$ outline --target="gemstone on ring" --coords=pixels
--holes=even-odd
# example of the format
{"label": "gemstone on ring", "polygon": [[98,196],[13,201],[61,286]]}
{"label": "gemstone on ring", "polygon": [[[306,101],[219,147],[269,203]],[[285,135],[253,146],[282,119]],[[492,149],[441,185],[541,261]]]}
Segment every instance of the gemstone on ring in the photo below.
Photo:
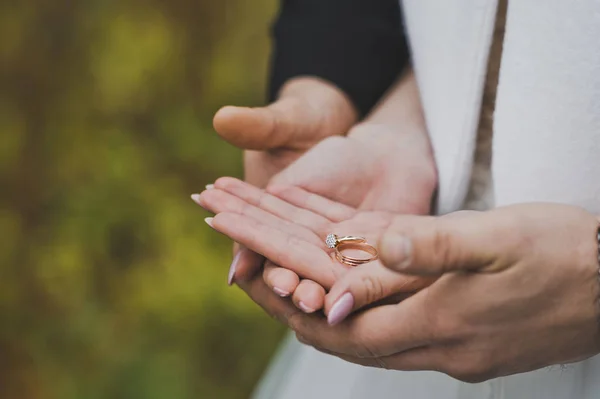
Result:
{"label": "gemstone on ring", "polygon": [[327,247],[331,249],[335,248],[337,245],[338,239],[337,241],[337,236],[334,234],[328,234],[325,241]]}

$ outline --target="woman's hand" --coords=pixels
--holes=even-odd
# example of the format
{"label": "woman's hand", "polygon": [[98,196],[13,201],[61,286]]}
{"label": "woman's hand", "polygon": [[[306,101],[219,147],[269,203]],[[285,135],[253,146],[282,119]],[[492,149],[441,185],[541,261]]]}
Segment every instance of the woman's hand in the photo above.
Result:
{"label": "woman's hand", "polygon": [[546,366],[583,360],[600,352],[599,319],[599,267],[597,234],[599,222],[594,216],[577,207],[552,204],[526,204],[501,208],[487,212],[469,212],[437,218],[396,217],[379,240],[381,260],[389,269],[401,273],[393,278],[377,269],[350,270],[333,287],[327,299],[331,315],[332,304],[345,297],[357,307],[381,298],[384,291],[407,273],[417,276],[441,276],[437,281],[399,304],[376,307],[359,313],[333,328],[320,319],[291,314],[287,320],[302,341],[323,351],[363,365],[404,370],[438,370],[462,380],[473,382],[541,368]]}
{"label": "woman's hand", "polygon": [[293,78],[283,86],[277,101],[267,106],[254,108],[227,106],[220,109],[216,114],[213,122],[215,129],[220,136],[235,146],[245,150],[244,157],[245,178],[249,183],[264,188],[272,178],[320,141],[331,136],[345,135],[352,126],[357,122],[358,114],[351,102],[342,91],[329,82],[317,78],[307,77]]}
{"label": "woman's hand", "polygon": [[[264,279],[274,292],[293,292],[292,299],[304,312],[311,313],[322,308],[325,292],[350,268],[336,261],[330,250],[325,245],[324,240],[328,233],[359,235],[375,242],[392,220],[392,213],[359,211],[347,206],[310,193],[297,187],[281,189],[278,197],[233,178],[221,178],[215,182],[214,188],[204,191],[197,200],[202,206],[217,214],[211,225],[245,247],[260,254],[281,267],[265,266]],[[394,284],[387,286],[386,296],[411,293],[431,283],[432,278],[406,276],[406,278],[394,278]],[[371,262],[370,267],[380,269],[381,273],[397,277],[397,273],[387,270],[378,262]],[[291,291],[287,285],[289,281],[296,284]],[[304,279],[299,282],[292,280],[296,275]]]}

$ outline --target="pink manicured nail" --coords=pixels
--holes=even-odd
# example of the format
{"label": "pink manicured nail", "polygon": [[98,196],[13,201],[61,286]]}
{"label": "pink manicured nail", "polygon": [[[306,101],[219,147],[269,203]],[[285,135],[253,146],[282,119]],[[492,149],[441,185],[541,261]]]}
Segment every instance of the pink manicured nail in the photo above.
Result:
{"label": "pink manicured nail", "polygon": [[233,284],[238,263],[239,263],[239,258],[241,254],[241,251],[238,251],[234,257],[231,264],[229,271],[228,278],[228,285],[230,286]]}
{"label": "pink manicured nail", "polygon": [[327,318],[329,325],[335,325],[339,323],[345,319],[351,312],[354,306],[354,299],[352,294],[348,292],[343,295],[335,302],[330,311]]}
{"label": "pink manicured nail", "polygon": [[208,217],[203,220],[207,223],[206,224],[208,225],[212,228],[214,229],[212,222],[213,222],[213,217]]}
{"label": "pink manicured nail", "polygon": [[281,297],[286,297],[290,295],[290,293],[281,289],[277,287],[274,287],[273,290],[275,293]]}
{"label": "pink manicured nail", "polygon": [[200,194],[199,194],[196,193],[191,195],[191,199],[196,203],[201,206],[202,206],[200,199]]}
{"label": "pink manicured nail", "polygon": [[214,184],[208,184],[204,187],[208,190],[212,189],[214,188]]}
{"label": "pink manicured nail", "polygon": [[306,313],[311,313],[315,312],[315,309],[313,309],[307,306],[304,302],[300,301],[298,304],[298,305],[302,311],[303,311]]}

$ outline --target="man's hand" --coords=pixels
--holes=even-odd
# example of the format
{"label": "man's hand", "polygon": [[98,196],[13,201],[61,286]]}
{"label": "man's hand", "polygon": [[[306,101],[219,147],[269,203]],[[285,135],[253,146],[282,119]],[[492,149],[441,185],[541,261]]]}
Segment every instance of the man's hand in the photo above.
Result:
{"label": "man's hand", "polygon": [[600,353],[600,336],[598,328],[598,218],[580,208],[563,204],[529,203],[504,207],[485,212],[463,212],[432,218],[398,216],[381,236],[379,246],[382,264],[398,274],[393,279],[373,269],[368,279],[350,271],[345,282],[335,282],[346,287],[334,287],[329,295],[360,299],[377,299],[370,287],[388,286],[408,276],[441,276],[432,285],[397,305],[378,307],[361,312],[333,329],[317,319],[294,317],[291,323],[304,342],[358,364],[402,370],[437,370],[468,382],[479,382],[502,376],[530,371],[553,365],[580,361]]}
{"label": "man's hand", "polygon": [[282,88],[279,99],[266,107],[248,108],[227,106],[218,111],[214,118],[213,124],[218,134],[234,146],[244,149],[245,180],[258,187],[265,187],[269,180],[320,141],[327,137],[346,134],[357,121],[357,113],[350,101],[339,89],[327,82],[316,78],[303,77],[291,80]]}

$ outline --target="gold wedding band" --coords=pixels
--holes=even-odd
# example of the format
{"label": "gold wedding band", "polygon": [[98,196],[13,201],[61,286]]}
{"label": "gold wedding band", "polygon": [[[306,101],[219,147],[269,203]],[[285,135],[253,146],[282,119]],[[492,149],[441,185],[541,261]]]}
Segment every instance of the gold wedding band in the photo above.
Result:
{"label": "gold wedding band", "polygon": [[[335,256],[338,261],[349,266],[356,266],[374,261],[378,258],[378,252],[376,248],[366,242],[366,238],[355,236],[349,236],[339,237],[334,234],[329,234],[326,238],[325,242],[328,248],[335,249]],[[370,257],[361,258],[353,257],[345,255],[341,252],[346,249],[356,249],[368,253]]]}

